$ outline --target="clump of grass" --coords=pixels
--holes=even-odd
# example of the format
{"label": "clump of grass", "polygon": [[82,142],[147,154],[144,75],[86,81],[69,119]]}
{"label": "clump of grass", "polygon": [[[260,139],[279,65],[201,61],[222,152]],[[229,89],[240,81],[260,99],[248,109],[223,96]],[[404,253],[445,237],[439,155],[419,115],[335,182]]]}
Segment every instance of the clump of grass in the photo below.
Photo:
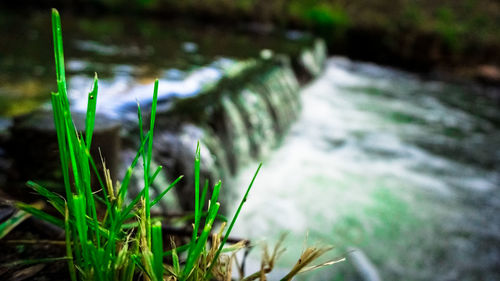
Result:
{"label": "clump of grass", "polygon": [[[194,162],[194,170],[195,206],[192,239],[185,245],[177,245],[171,240],[172,249],[164,252],[164,238],[161,220],[152,218],[150,210],[169,192],[182,177],[178,177],[155,198],[151,198],[149,189],[162,167],[152,170],[153,138],[158,90],[158,80],[154,82],[152,108],[148,131],[144,131],[141,110],[138,105],[139,132],[140,146],[121,183],[114,185],[104,162],[104,179],[100,174],[89,152],[91,146],[96,114],[96,101],[98,93],[98,79],[96,74],[93,87],[89,94],[84,134],[76,130],[71,115],[66,85],[61,25],[59,13],[53,8],[52,13],[52,23],[57,84],[58,91],[51,94],[53,111],[65,191],[64,199],[38,183],[28,182],[28,185],[45,198],[60,215],[54,216],[42,210],[40,206],[17,203],[17,207],[21,210],[11,219],[0,226],[0,233],[3,237],[14,227],[30,215],[64,228],[65,234],[66,256],[54,260],[67,260],[71,280],[134,280],[140,278],[153,281],[166,280],[190,281],[195,280],[232,280],[232,266],[236,252],[247,245],[244,241],[225,247],[227,241],[261,166],[259,166],[247,190],[226,230],[224,222],[217,234],[212,234],[220,206],[218,200],[221,187],[221,180],[215,184],[208,205],[203,204],[209,191],[206,183],[200,192],[200,146],[197,146]],[[131,176],[141,158],[144,172],[143,190],[128,202],[126,198]],[[283,280],[289,280],[295,275],[303,271],[305,266],[325,252],[326,248],[318,250],[313,248],[304,253],[299,262]],[[265,255],[262,270],[243,280],[265,279],[265,275],[271,270],[277,255],[279,244],[271,257]],[[97,179],[97,183],[91,182],[92,174]],[[98,186],[98,191],[94,192],[93,184]],[[168,265],[165,261],[167,257],[172,261]]]}

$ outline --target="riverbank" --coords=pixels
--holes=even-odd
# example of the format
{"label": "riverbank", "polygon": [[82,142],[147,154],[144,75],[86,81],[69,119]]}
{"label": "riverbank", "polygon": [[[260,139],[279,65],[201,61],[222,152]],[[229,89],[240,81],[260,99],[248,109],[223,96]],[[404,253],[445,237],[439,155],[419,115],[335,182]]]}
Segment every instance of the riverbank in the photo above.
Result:
{"label": "riverbank", "polygon": [[496,1],[488,0],[466,1],[438,1],[425,0],[417,2],[401,0],[395,1],[386,0],[370,1],[275,1],[271,4],[259,0],[230,2],[221,0],[199,1],[176,1],[162,0],[138,1],[124,5],[118,1],[98,0],[90,4],[77,1],[50,1],[24,1],[22,6],[15,2],[1,4],[12,9],[37,9],[57,6],[68,12],[74,12],[97,16],[106,13],[126,15],[128,17],[155,17],[161,19],[180,17],[227,26],[241,25],[262,33],[291,28],[311,31],[325,39],[331,54],[342,54],[357,60],[371,61],[381,64],[396,66],[415,71],[424,72],[434,71],[452,74],[460,79],[471,79],[484,83],[500,85],[500,4]]}

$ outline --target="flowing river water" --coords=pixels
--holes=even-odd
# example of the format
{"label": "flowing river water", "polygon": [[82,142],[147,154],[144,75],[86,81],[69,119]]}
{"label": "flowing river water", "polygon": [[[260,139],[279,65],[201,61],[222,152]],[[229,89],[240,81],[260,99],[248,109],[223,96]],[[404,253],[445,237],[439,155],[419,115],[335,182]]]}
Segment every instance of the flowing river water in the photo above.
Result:
{"label": "flowing river water", "polygon": [[[278,264],[280,268],[291,268],[300,254],[306,239],[309,245],[332,244],[337,248],[330,254],[330,258],[344,255],[349,247],[360,248],[378,269],[382,280],[499,280],[500,256],[500,199],[498,195],[500,154],[499,113],[496,106],[470,89],[442,82],[423,79],[415,75],[370,64],[354,62],[337,57],[328,60],[325,73],[302,90],[303,111],[281,146],[266,159],[235,229],[239,236],[248,237],[258,244],[264,239],[271,249],[282,232],[289,232],[286,244],[288,249]],[[352,262],[348,261],[304,275],[301,280],[360,280],[354,272]],[[236,184],[243,189],[249,182],[255,170],[256,164],[241,172]],[[258,246],[250,256],[248,273],[258,265],[262,252]],[[281,277],[283,272],[279,270],[271,279]]]}

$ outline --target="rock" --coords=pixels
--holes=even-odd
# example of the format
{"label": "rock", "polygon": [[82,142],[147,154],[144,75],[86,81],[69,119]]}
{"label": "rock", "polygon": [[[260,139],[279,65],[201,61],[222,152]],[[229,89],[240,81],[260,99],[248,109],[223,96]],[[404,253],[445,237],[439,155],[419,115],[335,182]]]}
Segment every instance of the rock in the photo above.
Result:
{"label": "rock", "polygon": [[305,49],[301,52],[296,60],[293,64],[294,66],[294,70],[300,82],[304,84],[308,82],[316,77],[322,73],[326,60],[327,54],[326,45],[323,39],[316,39],[312,47]]}
{"label": "rock", "polygon": [[493,65],[482,65],[477,67],[475,76],[479,81],[490,84],[500,85],[500,67]]}
{"label": "rock", "polygon": [[161,130],[155,138],[155,160],[164,167],[169,181],[174,181],[180,174],[185,176],[176,186],[174,191],[177,195],[180,206],[184,210],[194,210],[194,161],[197,142],[200,141],[201,156],[200,177],[200,189],[203,187],[205,180],[208,180],[211,188],[220,178],[220,167],[217,163],[216,155],[205,143],[206,135],[203,129],[191,124],[183,124],[176,130]]}
{"label": "rock", "polygon": [[[53,116],[51,111],[40,111],[15,119],[12,127],[10,131],[11,136],[11,140],[7,145],[8,156],[12,159],[12,167],[8,174],[9,188],[6,192],[23,196],[23,198],[30,197],[25,191],[24,185],[26,181],[32,180],[62,194],[64,189],[63,186],[62,174],[60,170],[60,159],[56,132],[53,121]],[[118,154],[120,150],[120,123],[114,120],[101,115],[97,115],[96,120],[91,151],[92,156],[98,168],[102,167],[98,149],[102,150],[102,155],[106,162],[106,166],[111,170],[112,179],[117,174]],[[73,119],[76,127],[80,132],[84,130],[85,125],[85,115],[82,113],[73,114]]]}

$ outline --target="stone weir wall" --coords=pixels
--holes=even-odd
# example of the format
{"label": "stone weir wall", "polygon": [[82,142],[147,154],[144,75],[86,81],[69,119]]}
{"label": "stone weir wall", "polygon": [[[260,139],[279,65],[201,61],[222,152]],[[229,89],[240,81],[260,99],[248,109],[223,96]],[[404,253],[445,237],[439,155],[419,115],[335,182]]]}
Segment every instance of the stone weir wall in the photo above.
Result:
{"label": "stone weir wall", "polygon": [[[165,189],[166,183],[181,175],[185,176],[175,188],[178,200],[174,200],[182,210],[192,210],[194,193],[193,163],[196,146],[199,140],[201,151],[201,167],[202,181],[208,180],[211,187],[219,180],[223,180],[224,189],[222,201],[232,200],[237,193],[231,185],[231,180],[241,166],[252,160],[260,160],[274,147],[278,144],[300,112],[300,86],[320,74],[323,68],[326,56],[325,44],[321,40],[317,40],[310,47],[291,59],[285,55],[274,55],[269,51],[262,51],[262,58],[243,61],[236,64],[217,82],[205,86],[201,92],[193,97],[172,99],[159,103],[154,136],[154,157],[155,165],[161,165],[165,168],[152,189],[153,194]],[[12,168],[7,177],[10,187],[19,186],[26,180],[37,180],[48,183],[58,182],[57,164],[58,160],[54,126],[44,125],[51,121],[38,122],[39,118],[47,119],[47,115],[38,113],[14,121],[10,131],[10,140],[6,147]],[[122,133],[118,134],[116,120],[98,122],[96,130],[100,137],[92,144],[105,148],[110,146],[114,149],[103,152],[115,178],[120,179],[134,156],[139,145],[137,123],[130,120],[118,120]],[[135,174],[136,182],[129,194],[136,195],[142,187],[140,183],[143,175]],[[27,157],[53,163],[49,165],[36,161],[28,167],[24,167]],[[43,147],[51,147],[50,151],[38,149],[35,142],[43,141]],[[168,203],[162,202],[159,208],[168,209]],[[31,147],[28,152],[24,147]]]}

